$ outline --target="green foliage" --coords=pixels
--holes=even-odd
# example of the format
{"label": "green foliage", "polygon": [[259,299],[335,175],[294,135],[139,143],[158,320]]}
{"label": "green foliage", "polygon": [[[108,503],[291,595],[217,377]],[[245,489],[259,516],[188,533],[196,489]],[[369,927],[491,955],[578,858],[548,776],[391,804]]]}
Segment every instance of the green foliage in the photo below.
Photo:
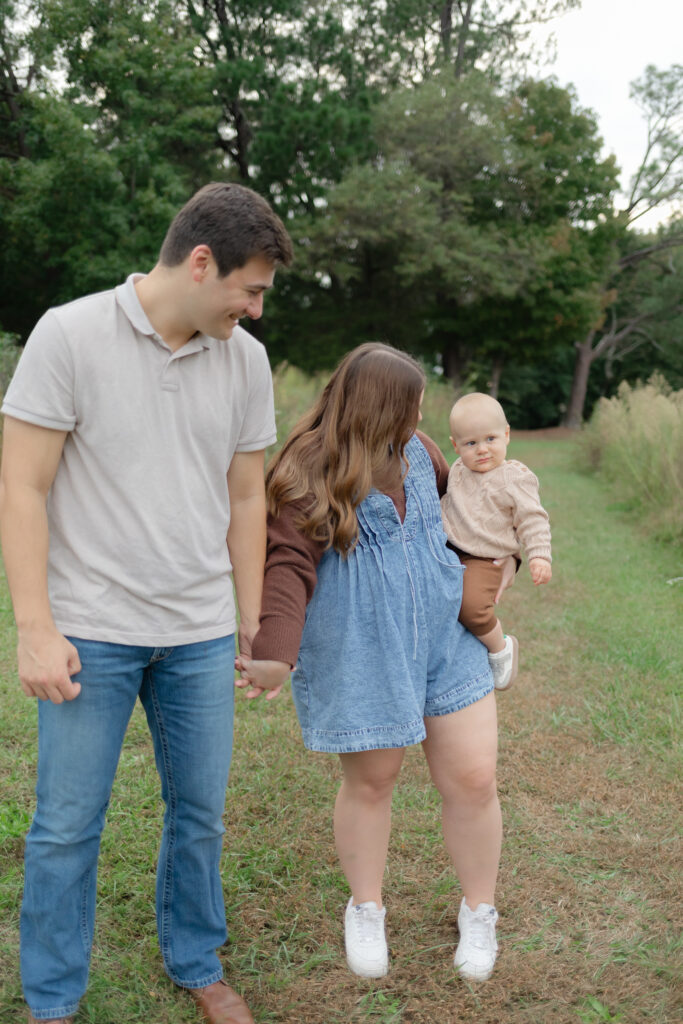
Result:
{"label": "green foliage", "polygon": [[306,366],[305,323],[311,309],[328,311],[325,327],[331,353],[367,338],[380,338],[425,355],[428,362],[440,357],[449,376],[462,383],[472,359],[535,364],[585,331],[601,310],[601,287],[606,265],[612,261],[612,225],[607,220],[617,179],[613,160],[599,160],[600,141],[593,118],[575,107],[573,97],[552,83],[527,83],[508,96],[492,86],[483,76],[475,74],[455,82],[442,74],[416,88],[392,94],[376,111],[373,125],[378,151],[374,160],[354,167],[328,194],[327,208],[296,227],[302,256],[292,278],[299,284],[300,303],[283,312],[282,333],[273,339],[278,353]]}
{"label": "green foliage", "polygon": [[[310,370],[328,368],[351,346],[370,337],[387,340],[440,364],[460,387],[475,378],[526,404],[519,414],[534,425],[566,404],[566,352],[614,314],[614,278],[628,219],[680,192],[680,65],[663,72],[649,67],[633,91],[650,125],[648,150],[625,215],[615,218],[612,208],[616,168],[602,157],[594,118],[556,83],[520,80],[531,27],[575,5],[578,0],[471,0],[468,4],[373,0],[137,0],[0,0],[0,324],[24,337],[46,307],[107,287],[154,262],[170,217],[195,189],[209,179],[242,179],[270,198],[290,224],[298,252],[295,270],[280,278],[260,332],[276,365],[284,359]],[[619,311],[650,309],[657,359],[676,383],[680,355],[677,328],[659,329],[665,284],[640,272],[638,287],[619,283]],[[630,379],[642,370],[637,351],[608,345],[605,377],[591,382],[588,397],[612,391],[618,371]],[[549,389],[524,382],[533,372],[549,382]]]}
{"label": "green foliage", "polygon": [[10,381],[14,373],[21,351],[18,345],[18,340],[15,336],[5,333],[0,330],[0,401],[6,391]]}
{"label": "green foliage", "polygon": [[642,110],[647,126],[647,144],[641,163],[631,182],[631,193],[626,213],[631,223],[644,213],[666,202],[680,200],[683,189],[683,65],[676,64],[667,69],[659,69],[649,64],[642,76],[631,85],[631,96]]}
{"label": "green foliage", "polygon": [[581,438],[581,448],[585,462],[609,481],[619,501],[632,508],[661,535],[683,545],[683,391],[674,392],[661,376],[655,374],[648,383],[631,386],[625,382],[621,384],[615,397],[601,400]]}

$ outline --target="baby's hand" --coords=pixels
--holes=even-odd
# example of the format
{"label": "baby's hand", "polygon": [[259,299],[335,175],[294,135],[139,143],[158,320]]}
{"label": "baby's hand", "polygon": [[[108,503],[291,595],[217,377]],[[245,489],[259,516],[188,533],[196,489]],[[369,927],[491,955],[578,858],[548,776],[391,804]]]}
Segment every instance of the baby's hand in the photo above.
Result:
{"label": "baby's hand", "polygon": [[532,580],[535,585],[540,585],[549,582],[552,576],[552,571],[550,562],[543,558],[536,557],[529,560],[529,569]]}
{"label": "baby's hand", "polygon": [[235,685],[240,688],[251,687],[246,694],[247,698],[252,699],[259,696],[266,690],[270,691],[265,699],[270,700],[278,695],[291,670],[289,663],[267,660],[252,660],[244,656],[238,656],[235,660],[235,667],[241,674],[241,678],[235,680]]}

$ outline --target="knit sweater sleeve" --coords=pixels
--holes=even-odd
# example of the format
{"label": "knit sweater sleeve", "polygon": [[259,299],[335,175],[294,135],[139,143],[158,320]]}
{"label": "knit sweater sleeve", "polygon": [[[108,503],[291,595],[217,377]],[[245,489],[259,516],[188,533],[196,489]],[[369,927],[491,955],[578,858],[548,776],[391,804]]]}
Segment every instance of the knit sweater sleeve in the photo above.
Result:
{"label": "knit sweater sleeve", "polygon": [[296,662],[305,619],[306,607],[317,584],[317,567],[324,552],[324,545],[309,538],[296,526],[296,519],[303,509],[300,503],[285,507],[277,517],[269,516],[265,573],[260,628],[252,644],[252,658],[259,660],[272,660],[286,662],[293,666]]}
{"label": "knit sweater sleeve", "polygon": [[548,514],[540,502],[538,479],[532,471],[521,463],[513,461],[510,465],[511,471],[514,467],[513,486],[509,489],[513,500],[513,526],[528,560],[535,558],[542,558],[551,562],[551,537]]}

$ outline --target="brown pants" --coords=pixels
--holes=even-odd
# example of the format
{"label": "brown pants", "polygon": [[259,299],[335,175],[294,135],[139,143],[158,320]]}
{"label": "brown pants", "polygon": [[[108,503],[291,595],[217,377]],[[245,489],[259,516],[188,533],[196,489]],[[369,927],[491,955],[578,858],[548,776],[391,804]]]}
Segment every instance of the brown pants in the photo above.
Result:
{"label": "brown pants", "polygon": [[492,559],[475,557],[457,549],[458,556],[465,567],[463,586],[463,597],[459,619],[474,636],[482,636],[494,629],[497,619],[494,603],[494,599],[500,585],[503,567],[494,564]]}

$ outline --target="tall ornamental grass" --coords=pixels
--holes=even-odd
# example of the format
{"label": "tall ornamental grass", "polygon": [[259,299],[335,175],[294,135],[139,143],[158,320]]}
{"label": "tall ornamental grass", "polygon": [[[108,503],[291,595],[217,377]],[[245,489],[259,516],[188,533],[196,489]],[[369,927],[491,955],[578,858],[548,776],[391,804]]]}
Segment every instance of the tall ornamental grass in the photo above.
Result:
{"label": "tall ornamental grass", "polygon": [[623,382],[614,398],[600,400],[589,424],[582,434],[580,448],[587,464],[610,483],[618,500],[636,511],[659,537],[683,544],[683,390],[674,392],[661,375],[655,375],[646,383],[633,386]]}

